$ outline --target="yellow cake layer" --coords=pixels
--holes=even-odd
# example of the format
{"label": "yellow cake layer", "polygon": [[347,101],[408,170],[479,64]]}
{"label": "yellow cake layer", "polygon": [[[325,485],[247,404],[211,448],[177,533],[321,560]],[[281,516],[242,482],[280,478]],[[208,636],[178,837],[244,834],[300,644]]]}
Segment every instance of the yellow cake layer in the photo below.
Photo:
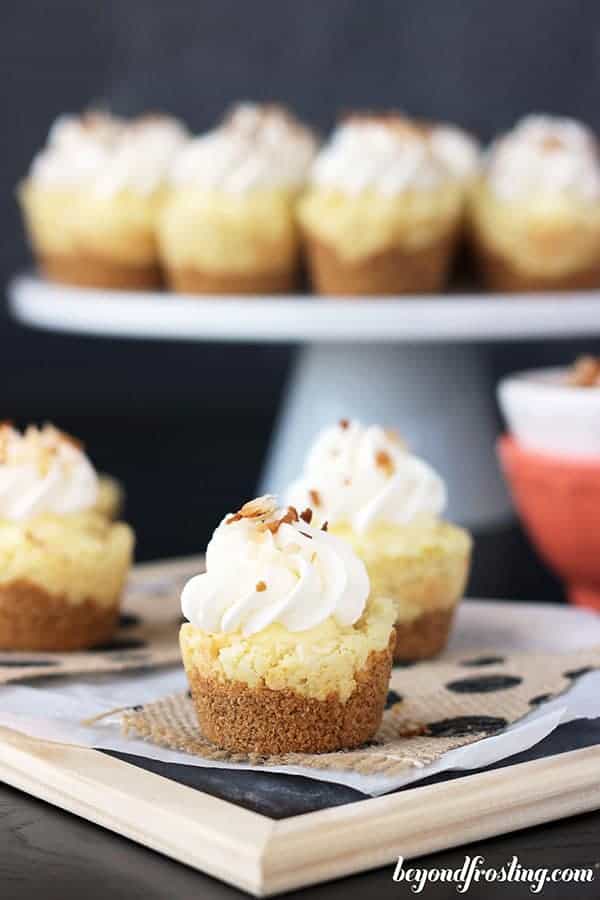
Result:
{"label": "yellow cake layer", "polygon": [[513,264],[527,273],[544,277],[561,276],[597,264],[600,253],[600,204],[585,204],[572,196],[540,194],[529,196],[518,202],[500,199],[487,186],[483,180],[472,186],[469,202],[469,217],[475,236],[489,248],[504,256]]}
{"label": "yellow cake layer", "polygon": [[326,243],[341,257],[350,260],[358,260],[397,246],[410,251],[424,248],[457,231],[461,224],[464,202],[462,188],[456,183],[449,183],[434,190],[411,190],[398,195],[386,195],[369,190],[353,196],[333,189],[311,188],[301,199],[298,210],[299,221],[309,234]]}
{"label": "yellow cake layer", "polygon": [[52,189],[35,185],[30,180],[20,184],[19,197],[23,209],[32,246],[41,256],[93,256],[131,265],[151,264],[157,261],[156,227],[158,215],[164,200],[164,193],[162,189],[146,195],[124,190],[113,195],[103,194],[90,189]]}
{"label": "yellow cake layer", "polygon": [[405,623],[411,621],[424,612],[452,606],[462,598],[468,576],[472,543],[471,537],[464,529],[440,520],[425,518],[420,521],[406,525],[379,523],[363,534],[356,533],[349,524],[339,523],[330,527],[330,531],[348,541],[367,567],[373,594],[392,598],[396,611],[396,621]]}
{"label": "yellow cake layer", "polygon": [[159,239],[162,259],[171,267],[189,268],[218,273],[250,273],[295,268],[299,253],[299,238],[294,211],[296,193],[285,190],[257,190],[239,193],[210,192],[190,188],[183,190],[172,189],[160,219]]}
{"label": "yellow cake layer", "polygon": [[241,681],[252,687],[262,686],[275,690],[286,689],[322,700],[331,694],[337,694],[344,703],[356,687],[355,675],[364,667],[370,652],[383,650],[387,647],[394,620],[393,604],[387,599],[375,598],[369,601],[367,608],[360,620],[352,626],[342,627],[331,617],[319,626],[300,632],[290,632],[279,624],[273,624],[257,634],[245,636],[239,632],[225,633],[207,633],[188,623],[181,627],[180,640],[184,665],[188,671],[197,669],[205,675],[227,681]]}
{"label": "yellow cake layer", "polygon": [[74,604],[89,598],[100,604],[110,604],[116,601],[120,594],[131,563],[135,537],[130,527],[124,523],[114,523],[96,512],[91,511],[78,514],[62,515],[44,514],[22,523],[0,519],[0,585],[23,580],[34,584],[54,595],[61,596]]}

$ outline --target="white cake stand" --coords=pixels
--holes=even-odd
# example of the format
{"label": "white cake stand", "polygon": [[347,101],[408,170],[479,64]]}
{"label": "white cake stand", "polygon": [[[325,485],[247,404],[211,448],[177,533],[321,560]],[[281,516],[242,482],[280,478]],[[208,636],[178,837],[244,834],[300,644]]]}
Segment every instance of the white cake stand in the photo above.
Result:
{"label": "white cake stand", "polygon": [[330,300],[311,296],[259,298],[186,297],[161,293],[134,293],[52,285],[34,277],[20,275],[8,288],[12,311],[19,321],[50,330],[129,338],[192,341],[294,342],[299,348],[262,479],[262,489],[280,493],[299,472],[306,448],[319,428],[344,416],[398,427],[415,451],[433,463],[449,481],[449,517],[476,530],[504,523],[510,515],[510,504],[495,460],[496,416],[486,346],[489,342],[576,337],[600,335],[600,292],[583,292],[572,295],[459,295]]}

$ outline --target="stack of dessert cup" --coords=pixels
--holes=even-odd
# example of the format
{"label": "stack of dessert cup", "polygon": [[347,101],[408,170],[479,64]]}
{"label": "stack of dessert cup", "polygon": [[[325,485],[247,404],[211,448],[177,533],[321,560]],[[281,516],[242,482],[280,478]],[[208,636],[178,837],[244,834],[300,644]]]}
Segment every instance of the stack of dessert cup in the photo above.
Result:
{"label": "stack of dessert cup", "polygon": [[499,387],[499,401],[508,425],[508,433],[499,441],[499,454],[517,509],[528,532],[543,559],[565,581],[568,597],[572,603],[600,611],[600,428],[600,358],[581,357],[572,367],[533,370],[505,377]]}
{"label": "stack of dessert cup", "polygon": [[433,656],[445,646],[455,607],[464,591],[472,543],[466,532],[439,519],[446,498],[443,483],[428,465],[412,456],[397,438],[381,429],[345,421],[322,433],[311,451],[303,477],[290,490],[290,504],[281,508],[273,496],[257,498],[225,517],[215,531],[206,551],[206,571],[189,580],[182,593],[183,624],[180,636],[182,655],[201,729],[212,742],[229,751],[266,755],[293,752],[323,752],[356,747],[374,738],[382,719],[392,662]]}
{"label": "stack of dessert cup", "polygon": [[167,116],[152,115],[126,121],[103,112],[59,117],[18,191],[31,244],[42,271],[50,280],[112,288],[149,289],[164,283],[176,292],[203,294],[282,294],[297,291],[304,261],[315,293],[331,296],[395,295],[442,292],[447,287],[456,259],[466,248],[486,288],[495,291],[565,290],[600,286],[600,166],[595,135],[575,120],[542,115],[528,116],[493,142],[484,155],[473,136],[453,125],[427,122],[398,113],[353,113],[345,117],[320,149],[316,135],[282,105],[241,103],[210,131],[191,138],[182,124]]}

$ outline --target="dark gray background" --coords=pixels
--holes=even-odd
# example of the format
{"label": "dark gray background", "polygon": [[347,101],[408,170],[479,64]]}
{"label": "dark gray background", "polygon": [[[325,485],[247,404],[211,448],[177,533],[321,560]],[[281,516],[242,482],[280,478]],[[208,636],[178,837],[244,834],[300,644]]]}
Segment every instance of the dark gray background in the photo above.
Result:
{"label": "dark gray background", "polygon": [[[206,128],[236,99],[283,100],[323,131],[329,129],[338,111],[355,107],[399,107],[418,115],[456,121],[486,138],[532,109],[579,115],[600,130],[600,4],[591,0],[529,0],[494,3],[483,0],[425,0],[410,2],[351,0],[252,0],[169,0],[54,0],[50,2],[3,3],[0,13],[0,85],[5,123],[0,174],[1,208],[0,274],[2,282],[29,262],[13,192],[56,115],[100,101],[127,115],[160,108],[182,116],[193,129]],[[17,326],[0,313],[0,416],[24,421],[50,418],[85,439],[97,464],[127,480],[130,498],[129,514],[138,533],[140,558],[201,550],[218,517],[253,492],[292,348],[125,342],[37,333]],[[554,585],[520,550],[517,536],[498,562],[492,555],[478,562],[474,589],[487,594],[558,596]],[[538,362],[568,360],[577,347],[554,343],[495,348],[494,362],[496,373]]]}
{"label": "dark gray background", "polygon": [[[338,108],[400,106],[415,114],[456,120],[486,137],[533,108],[581,116],[600,130],[600,4],[595,0],[414,0],[410,2],[374,0],[96,0],[5,0],[0,6],[0,94],[4,121],[0,175],[0,278],[29,263],[12,190],[57,114],[103,100],[125,114],[161,107],[183,116],[194,129],[208,126],[228,103],[243,98],[286,100],[317,126],[328,129]],[[47,335],[19,328],[0,312],[0,416],[20,420],[51,418],[86,439],[98,464],[126,479],[142,557],[201,549],[217,517],[253,491],[290,354],[290,348],[195,346],[111,341]],[[8,900],[35,895],[41,888],[48,899],[71,896],[186,897],[239,897],[240,893],[5,787],[0,794],[2,896]],[[598,858],[598,814],[470,846],[499,866],[517,852],[525,865],[592,865]],[[517,533],[479,538],[473,591],[543,600],[560,596],[556,584],[537,567]],[[386,870],[318,887],[311,897],[408,896]],[[568,360],[576,348],[560,343],[496,348],[494,358],[496,373],[538,362]],[[436,865],[462,865],[464,848],[438,855]],[[507,891],[488,886],[469,892],[475,898],[504,897]],[[436,898],[456,896],[453,885],[430,890]],[[566,897],[565,889],[548,887],[543,896]],[[515,886],[512,897],[529,895]],[[596,897],[596,885],[584,895]]]}

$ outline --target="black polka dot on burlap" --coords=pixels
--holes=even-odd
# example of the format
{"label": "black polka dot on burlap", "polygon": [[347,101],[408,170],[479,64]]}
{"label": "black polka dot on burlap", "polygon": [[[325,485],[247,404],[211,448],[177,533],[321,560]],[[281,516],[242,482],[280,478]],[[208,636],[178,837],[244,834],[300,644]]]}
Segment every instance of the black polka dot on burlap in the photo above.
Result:
{"label": "black polka dot on burlap", "polygon": [[481,675],[453,681],[446,684],[446,688],[451,691],[457,693],[489,693],[508,689],[516,686],[522,682],[522,678],[515,676],[497,674],[499,675]]}
{"label": "black polka dot on burlap", "polygon": [[595,670],[593,666],[589,666],[567,671],[563,673],[565,677],[574,680]]}
{"label": "black polka dot on burlap", "polygon": [[389,690],[387,696],[385,704],[385,709],[389,709],[396,704],[402,702],[403,698],[400,694],[393,690]]}
{"label": "black polka dot on burlap", "polygon": [[493,734],[507,726],[508,722],[505,718],[482,715],[474,715],[472,716],[461,716],[442,720],[427,724],[427,733],[434,737],[460,737],[475,734]]}
{"label": "black polka dot on burlap", "polygon": [[127,650],[135,650],[143,648],[146,646],[146,642],[140,639],[128,639],[122,640],[117,637],[112,640],[105,643],[97,645],[90,649],[91,652],[121,652]]}
{"label": "black polka dot on burlap", "polygon": [[459,664],[466,667],[477,667],[503,664],[505,661],[504,657],[488,655],[490,656],[483,656],[463,661]]}
{"label": "black polka dot on burlap", "polygon": [[139,617],[133,614],[127,613],[121,613],[119,621],[119,628],[128,628],[133,627],[139,625],[141,621]]}
{"label": "black polka dot on burlap", "polygon": [[550,700],[553,699],[553,694],[549,693],[544,693],[546,694],[541,694],[534,697],[530,699],[529,704],[532,706],[537,706]]}

